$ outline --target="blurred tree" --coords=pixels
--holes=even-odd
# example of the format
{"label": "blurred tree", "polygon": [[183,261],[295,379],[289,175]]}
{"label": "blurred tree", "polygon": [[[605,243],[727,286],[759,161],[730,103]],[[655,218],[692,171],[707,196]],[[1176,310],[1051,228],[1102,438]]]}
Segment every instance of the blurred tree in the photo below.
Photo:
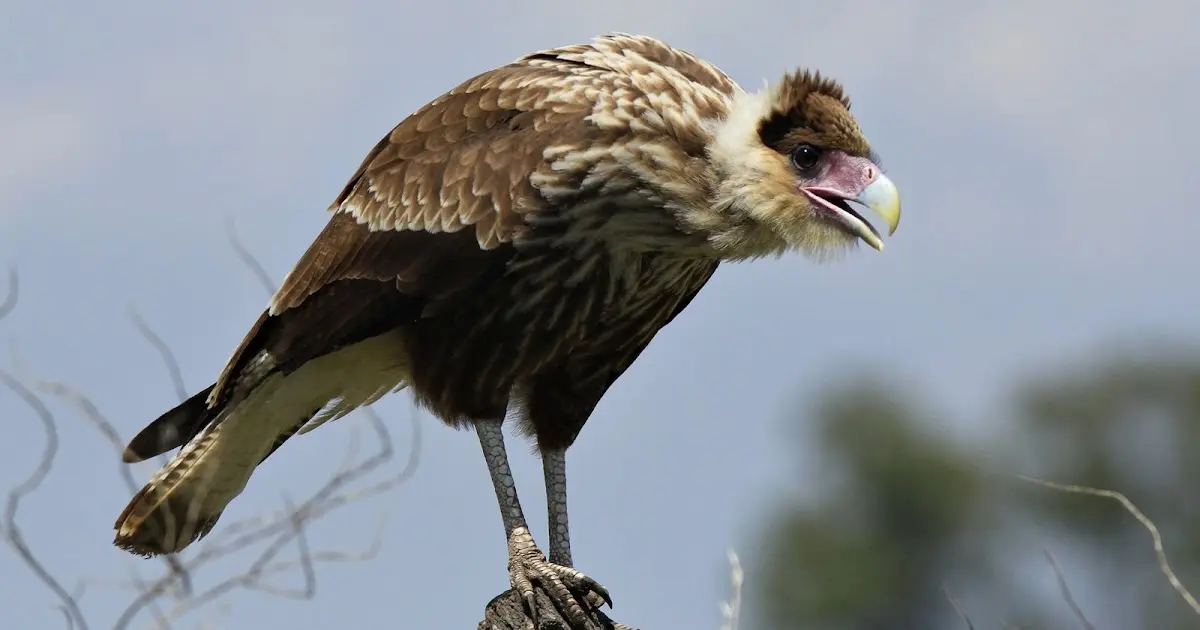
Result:
{"label": "blurred tree", "polygon": [[[1200,355],[1184,358],[1160,351],[1143,360],[1094,359],[1017,389],[1012,397],[1015,418],[997,419],[1012,428],[1012,440],[973,444],[956,443],[921,398],[899,393],[912,390],[864,376],[827,389],[807,418],[794,423],[816,429],[802,450],[820,454],[819,477],[798,480],[802,486],[820,486],[816,499],[783,498],[768,520],[758,561],[750,568],[751,622],[766,630],[821,628],[835,630],[931,630],[967,627],[942,589],[950,585],[977,627],[1080,627],[1054,585],[1054,573],[1041,551],[1070,548],[1072,562],[1062,562],[1072,591],[1098,593],[1099,606],[1083,612],[1099,627],[1126,627],[1171,629],[1200,627],[1200,619],[1172,589],[1157,567],[1148,533],[1115,501],[1052,491],[991,472],[1024,473],[1052,480],[1117,490],[1129,496],[1161,528],[1173,566],[1185,584],[1200,583],[1200,507],[1192,480],[1200,478],[1200,458],[1193,455],[1200,436]],[[1033,588],[1015,575],[1047,575]]]}

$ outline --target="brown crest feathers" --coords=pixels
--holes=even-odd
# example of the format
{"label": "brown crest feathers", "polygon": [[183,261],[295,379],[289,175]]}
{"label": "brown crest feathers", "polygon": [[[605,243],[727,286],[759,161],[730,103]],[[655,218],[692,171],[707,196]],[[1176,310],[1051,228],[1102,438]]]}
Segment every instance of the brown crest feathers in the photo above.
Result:
{"label": "brown crest feathers", "polygon": [[798,69],[786,74],[772,90],[771,113],[760,123],[759,136],[765,145],[783,154],[789,154],[798,144],[807,143],[824,148],[840,149],[854,155],[870,156],[870,146],[850,112],[851,102],[840,83],[815,71]]}
{"label": "brown crest feathers", "polygon": [[772,111],[786,113],[798,106],[802,105],[810,94],[822,94],[839,102],[845,109],[850,110],[851,102],[840,83],[834,79],[824,76],[818,71],[813,71],[805,69],[797,69],[785,74],[774,90],[775,97]]}

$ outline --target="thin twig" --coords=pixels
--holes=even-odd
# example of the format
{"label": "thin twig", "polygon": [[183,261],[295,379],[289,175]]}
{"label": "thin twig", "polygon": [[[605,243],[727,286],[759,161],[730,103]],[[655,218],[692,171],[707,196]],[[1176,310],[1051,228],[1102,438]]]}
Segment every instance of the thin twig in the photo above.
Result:
{"label": "thin twig", "polygon": [[[343,551],[321,551],[309,553],[309,561],[313,564],[326,564],[360,562],[372,559],[377,556],[382,547],[385,519],[381,518],[375,534],[367,548],[357,553],[351,553]],[[299,560],[283,560],[270,564],[263,569],[263,574],[281,573],[292,569],[299,568],[301,564]]]}
{"label": "thin twig", "polygon": [[82,580],[78,580],[76,586],[71,592],[71,596],[77,603],[81,602],[84,595],[86,591],[86,584],[84,584]]}
{"label": "thin twig", "polygon": [[[350,502],[387,491],[411,477],[419,463],[421,440],[420,424],[414,413],[409,460],[399,474],[353,493],[339,491],[344,487],[386,463],[394,456],[393,443],[385,424],[373,410],[367,407],[362,409],[376,433],[380,447],[379,452],[356,465],[352,463],[357,449],[357,440],[351,442],[345,464],[312,496],[297,509],[278,516],[259,516],[232,523],[208,538],[208,544],[186,565],[190,571],[217,558],[223,557],[272,537],[277,538],[265,552],[273,557],[277,545],[288,540],[296,528],[285,529],[297,516],[311,522]],[[240,242],[232,218],[227,219],[227,234],[236,253],[258,279],[268,294],[274,294],[275,286],[260,263]],[[188,602],[182,602],[166,616],[173,618],[195,609],[236,586],[248,586],[256,582],[247,580],[248,573],[243,573]],[[171,583],[173,576],[167,575],[139,595],[122,614],[116,627],[124,628],[142,608],[159,596]],[[280,563],[271,563],[268,557],[266,564],[250,568],[261,575]]]}
{"label": "thin twig", "polygon": [[948,584],[943,584],[943,591],[947,599],[959,617],[963,620],[966,625],[968,630],[975,630],[973,623],[955,596],[951,591]]}
{"label": "thin twig", "polygon": [[159,354],[169,374],[177,396],[181,402],[187,400],[189,396],[182,374],[182,370],[173,352],[160,336],[155,333],[141,316],[133,305],[129,305],[128,314],[138,331],[154,348]]}
{"label": "thin twig", "polygon": [[0,320],[3,319],[13,311],[17,304],[19,293],[19,277],[16,266],[14,265],[9,267],[8,282],[8,287],[5,299],[0,305]]}
{"label": "thin twig", "polygon": [[[113,448],[116,453],[123,451],[124,445],[116,428],[103,414],[87,395],[67,384],[42,378],[31,370],[17,350],[15,344],[10,344],[10,356],[19,376],[24,380],[29,381],[33,388],[45,394],[65,399],[78,409],[81,413],[100,433]],[[138,486],[127,465],[119,465],[118,470],[126,487],[131,493],[137,490]]]}
{"label": "thin twig", "polygon": [[[161,608],[156,602],[150,602],[147,606],[155,620],[157,630],[171,630],[171,625]],[[135,570],[133,573],[133,581],[138,590],[144,592],[148,587],[146,583]]]}
{"label": "thin twig", "polygon": [[310,551],[305,534],[305,527],[304,518],[291,502],[285,500],[288,512],[291,516],[290,520],[293,526],[293,532],[299,554],[298,564],[304,577],[305,586],[302,591],[277,588],[261,582],[261,577],[265,577],[266,571],[270,564],[264,565],[259,572],[260,579],[246,584],[250,588],[263,591],[276,596],[307,600],[316,596],[316,576]]}
{"label": "thin twig", "polygon": [[1055,557],[1048,549],[1044,549],[1044,554],[1054,571],[1061,594],[1068,605],[1085,630],[1095,630],[1095,628],[1087,618],[1080,607],[1075,600],[1066,581],[1064,573],[1060,565]]}
{"label": "thin twig", "polygon": [[67,630],[75,630],[75,624],[72,616],[68,609],[64,606],[60,604],[60,605],[56,607],[59,611],[63,615],[67,625]]}
{"label": "thin twig", "polygon": [[[273,560],[295,534],[294,519],[298,517],[307,523],[318,519],[344,505],[390,489],[410,478],[418,467],[421,444],[421,426],[414,414],[409,460],[398,474],[354,492],[344,492],[343,488],[383,465],[394,456],[394,445],[384,422],[370,408],[363,408],[371,425],[375,429],[380,447],[377,453],[354,466],[337,472],[309,498],[293,510],[286,510],[277,517],[258,517],[234,523],[222,531],[220,536],[209,536],[209,542],[186,565],[186,571],[194,573],[199,567],[219,558],[226,557],[268,539],[275,538],[247,571],[232,577],[204,592],[179,602],[165,614],[167,618],[174,619],[200,608],[233,589],[251,587],[276,564]],[[127,627],[140,611],[169,587],[174,578],[169,574],[140,593],[122,614],[114,628],[121,630]]]}
{"label": "thin twig", "polygon": [[[169,568],[165,574],[147,583],[135,570],[131,584],[137,594],[118,618],[113,628],[125,630],[144,609],[150,613],[157,628],[168,630],[172,621],[205,607],[239,587],[282,597],[309,598],[316,597],[316,564],[371,559],[382,545],[382,528],[365,552],[354,554],[343,551],[312,551],[307,536],[307,525],[348,504],[389,490],[411,477],[419,465],[421,446],[421,423],[413,413],[409,459],[401,471],[365,487],[353,488],[354,483],[391,461],[396,452],[386,424],[370,407],[363,407],[379,450],[359,461],[357,433],[349,445],[345,462],[313,495],[299,505],[286,504],[281,514],[235,522],[207,540],[188,561],[175,554],[160,556]],[[10,495],[7,539],[31,568],[57,594],[70,628],[87,629],[77,601],[43,567],[22,540],[14,519],[20,499],[38,488],[49,469],[57,449],[57,425],[39,398],[6,374],[0,374],[10,388],[22,395],[41,416],[50,437],[43,465]],[[72,386],[30,376],[35,391],[69,400],[117,452],[124,450],[124,441],[114,426],[87,396]],[[259,543],[269,541],[249,567],[199,594],[191,592],[192,574],[205,565]],[[168,346],[131,305],[128,313],[139,333],[159,352],[179,398],[185,401],[187,392],[179,364]],[[230,220],[228,233],[236,253],[271,294],[276,290],[259,262],[241,244]],[[298,569],[305,580],[303,589],[280,588],[267,582],[267,577]],[[8,296],[0,310],[0,317],[11,311],[16,301],[17,290],[15,269]],[[129,467],[122,465],[119,473],[131,493],[139,488]],[[296,558],[277,558],[294,540],[298,550]],[[164,612],[160,598],[170,591],[177,600]],[[24,366],[13,349],[14,363]]]}
{"label": "thin twig", "polygon": [[[124,450],[124,443],[115,427],[86,394],[65,383],[45,379],[33,373],[17,351],[14,344],[10,344],[10,353],[13,362],[22,378],[32,382],[34,388],[44,393],[69,400],[81,413],[102,435],[118,455]],[[163,555],[161,557],[169,572],[175,576],[181,597],[191,594],[192,579],[175,555]],[[131,468],[118,459],[117,464],[119,474],[128,491],[132,494],[138,490],[139,486],[133,477]]]}
{"label": "thin twig", "polygon": [[1190,607],[1200,616],[1200,606],[1189,590],[1185,587],[1176,575],[1167,558],[1159,530],[1152,520],[1147,517],[1123,494],[1115,491],[1071,484],[1062,484],[1023,475],[1016,475],[1020,479],[1052,489],[1065,492],[1095,496],[1111,499],[1121,504],[1150,534],[1160,570],[1166,577],[1171,585]]}
{"label": "thin twig", "polygon": [[[196,609],[239,587],[250,588],[257,586],[267,567],[271,565],[274,559],[287,545],[292,539],[302,535],[302,525],[307,517],[302,508],[290,512],[294,515],[289,524],[293,527],[287,534],[278,537],[269,545],[264,550],[245,572],[225,580],[193,598],[180,602],[167,613],[168,618],[177,618],[192,610]],[[306,553],[306,548],[302,547],[302,553]],[[269,593],[266,589],[258,589]],[[311,587],[315,590],[315,584]]]}
{"label": "thin twig", "polygon": [[230,242],[236,254],[247,266],[266,290],[268,294],[275,294],[276,286],[265,269],[253,254],[243,246],[237,233],[233,216],[227,216],[226,221],[226,231]]}
{"label": "thin twig", "polygon": [[21,559],[60,600],[63,608],[69,612],[68,619],[74,618],[74,622],[68,625],[72,628],[87,629],[87,623],[75,600],[66,590],[45,568],[26,543],[17,522],[17,516],[21,500],[38,489],[52,469],[58,448],[58,434],[53,414],[35,394],[6,372],[0,369],[0,381],[23,400],[40,418],[46,435],[46,443],[36,468],[25,481],[12,488],[9,493],[3,523],[6,540]]}

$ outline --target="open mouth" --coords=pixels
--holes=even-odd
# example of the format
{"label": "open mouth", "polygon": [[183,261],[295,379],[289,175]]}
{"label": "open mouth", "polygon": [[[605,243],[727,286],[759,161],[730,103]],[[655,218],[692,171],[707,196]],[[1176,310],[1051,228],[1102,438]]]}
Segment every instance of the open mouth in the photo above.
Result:
{"label": "open mouth", "polygon": [[878,231],[860,214],[851,208],[844,194],[832,189],[819,187],[809,187],[800,189],[811,199],[816,202],[816,206],[847,232],[862,239],[876,249],[880,249],[882,245],[882,240]]}

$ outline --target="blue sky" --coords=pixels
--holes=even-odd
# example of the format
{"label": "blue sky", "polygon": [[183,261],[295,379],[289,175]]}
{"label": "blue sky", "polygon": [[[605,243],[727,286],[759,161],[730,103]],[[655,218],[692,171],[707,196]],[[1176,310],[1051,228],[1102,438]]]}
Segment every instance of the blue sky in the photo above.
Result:
{"label": "blue sky", "polygon": [[[867,365],[934,390],[967,421],[950,429],[972,435],[1002,434],[1005,422],[986,411],[998,388],[1037,365],[1092,351],[1101,340],[1152,335],[1199,341],[1196,255],[1200,89],[1200,4],[1186,0],[1142,2],[777,2],[636,2],[576,3],[219,1],[191,5],[8,1],[0,12],[0,263],[20,265],[23,302],[0,327],[38,375],[68,382],[88,393],[126,437],[176,401],[167,374],[125,315],[132,303],[177,352],[190,390],[208,385],[267,300],[262,289],[234,256],[223,232],[228,217],[274,278],[281,278],[328,218],[324,210],[370,147],[403,116],[469,76],[528,52],[616,30],[655,35],[713,61],[750,89],[797,65],[817,68],[845,82],[860,121],[904,198],[905,220],[882,254],[863,248],[839,262],[818,265],[798,256],[726,267],[603,400],[568,459],[575,561],[612,590],[618,619],[642,628],[716,627],[727,588],[726,547],[753,554],[758,515],[777,491],[811,493],[820,479],[796,480],[787,432],[796,400],[852,366]],[[407,485],[314,526],[313,547],[362,548],[386,513],[384,545],[376,560],[321,568],[318,600],[304,604],[239,595],[217,625],[222,628],[363,626],[402,617],[417,627],[474,627],[487,600],[506,587],[501,523],[476,439],[425,417],[421,468]],[[83,601],[96,627],[109,624],[126,598],[103,584],[128,578],[134,565],[157,569],[110,546],[112,521],[128,499],[106,444],[66,405],[55,403],[62,427],[60,462],[41,493],[24,505],[25,535],[56,575],[93,580]],[[224,518],[233,520],[308,494],[341,459],[348,439],[366,425],[358,415],[292,441],[261,470]],[[9,554],[0,554],[0,610],[18,628],[60,624],[53,600]],[[14,395],[0,392],[6,432],[0,483],[16,483],[34,464],[43,439],[35,419]],[[544,542],[541,470],[525,446],[509,446],[523,499]],[[377,405],[405,449],[410,403],[397,395]]]}

